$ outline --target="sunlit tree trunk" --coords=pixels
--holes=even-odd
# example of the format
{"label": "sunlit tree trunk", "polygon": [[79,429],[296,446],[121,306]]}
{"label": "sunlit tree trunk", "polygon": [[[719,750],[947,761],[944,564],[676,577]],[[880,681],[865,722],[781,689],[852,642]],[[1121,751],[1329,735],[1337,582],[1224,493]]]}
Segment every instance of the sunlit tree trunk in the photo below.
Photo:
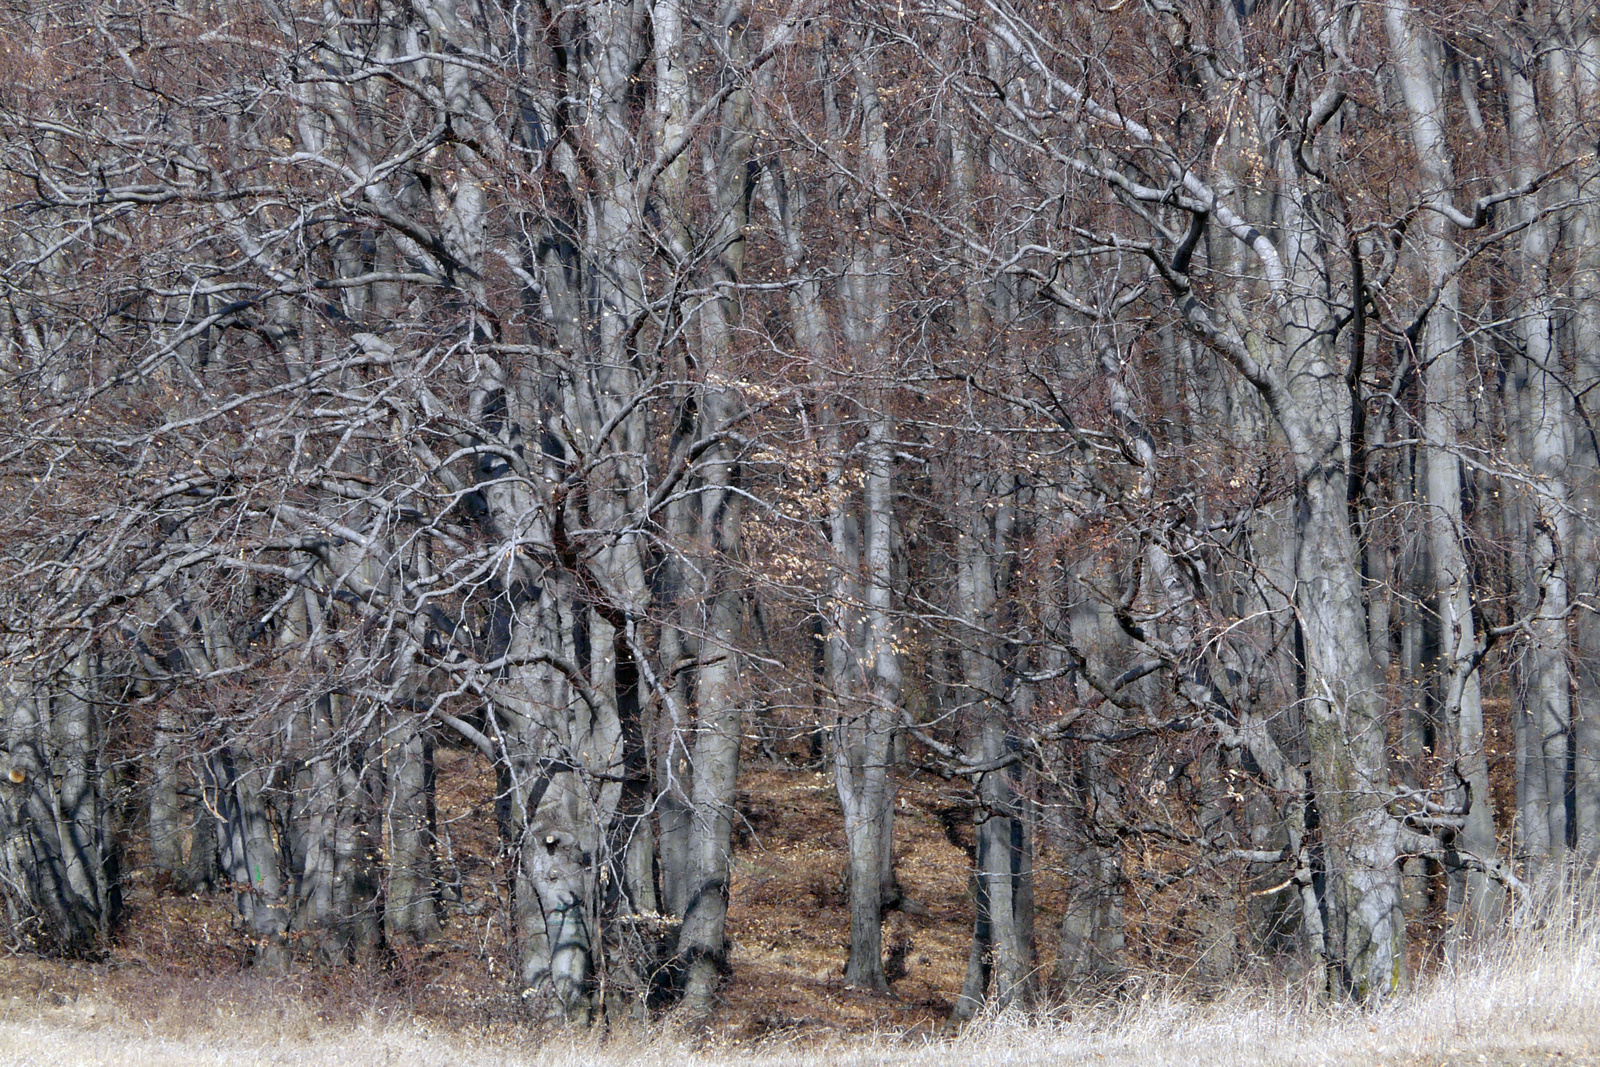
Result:
{"label": "sunlit tree trunk", "polygon": [[[1542,774],[1546,829],[1540,837],[1547,851],[1529,856],[1530,868],[1563,869],[1568,841],[1568,770],[1572,720],[1569,674],[1567,560],[1570,524],[1565,475],[1570,452],[1560,360],[1548,271],[1553,248],[1537,190],[1519,201],[1524,227],[1518,252],[1524,284],[1517,331],[1521,349],[1517,377],[1526,393],[1521,402],[1523,450],[1532,479],[1526,554],[1532,619],[1526,660],[1526,715],[1540,736],[1539,760],[1526,763],[1526,774]],[[1544,146],[1529,57],[1510,54],[1501,63],[1505,84],[1508,134],[1514,181],[1519,185],[1533,181],[1543,164]],[[1480,787],[1487,793],[1487,773]]]}
{"label": "sunlit tree trunk", "polygon": [[[747,699],[741,659],[745,593],[740,554],[743,479],[735,445],[726,436],[736,417],[738,397],[724,383],[736,377],[731,331],[742,324],[738,284],[742,281],[749,205],[754,192],[751,168],[753,127],[748,89],[729,94],[706,166],[717,222],[712,239],[709,276],[714,291],[700,309],[701,365],[695,408],[699,416],[700,477],[694,587],[701,637],[695,684],[695,725],[691,749],[692,791],[688,838],[687,895],[676,950],[684,968],[684,1011],[694,1019],[710,1016],[719,975],[727,970],[726,921],[730,890],[733,813]],[[749,56],[747,14],[742,4],[723,7],[717,29],[728,62],[734,69]]]}
{"label": "sunlit tree trunk", "polygon": [[[1464,549],[1459,438],[1467,412],[1459,326],[1459,295],[1450,220],[1436,210],[1423,215],[1424,239],[1418,251],[1424,276],[1439,287],[1438,300],[1426,317],[1416,361],[1425,371],[1423,430],[1426,440],[1426,530],[1439,633],[1436,715],[1451,728],[1451,756],[1461,770],[1461,798],[1468,810],[1460,841],[1462,848],[1483,859],[1492,859],[1496,849],[1484,737],[1478,640],[1474,632],[1472,578]],[[1424,197],[1447,200],[1453,196],[1454,181],[1446,144],[1439,83],[1443,65],[1434,42],[1403,0],[1396,0],[1385,8],[1385,24],[1398,78],[1410,117],[1410,131]],[[1499,890],[1479,870],[1467,873],[1467,913],[1479,924],[1493,916],[1500,900]]]}

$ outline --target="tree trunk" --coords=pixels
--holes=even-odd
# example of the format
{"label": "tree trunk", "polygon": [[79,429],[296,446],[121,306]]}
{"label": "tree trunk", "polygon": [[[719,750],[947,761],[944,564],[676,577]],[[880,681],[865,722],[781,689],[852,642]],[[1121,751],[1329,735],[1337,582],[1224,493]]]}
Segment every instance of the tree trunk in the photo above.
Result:
{"label": "tree trunk", "polygon": [[26,949],[70,957],[89,956],[106,945],[120,909],[120,892],[116,886],[112,836],[99,789],[100,761],[92,696],[94,684],[91,655],[84,649],[45,687],[12,667],[3,692],[6,733],[0,791],[0,889],[15,944]]}
{"label": "tree trunk", "polygon": [[[746,698],[740,654],[744,612],[743,572],[739,566],[742,476],[733,445],[717,437],[732,426],[737,411],[731,390],[716,383],[736,377],[730,332],[740,323],[742,305],[736,287],[743,277],[748,207],[754,191],[750,168],[753,132],[749,92],[741,88],[726,97],[714,153],[706,161],[718,221],[710,273],[716,294],[701,307],[702,367],[697,403],[701,442],[716,442],[701,450],[698,535],[695,551],[701,638],[695,684],[697,701],[692,757],[692,800],[688,836],[688,891],[676,952],[684,973],[684,1013],[697,1023],[711,1016],[718,978],[728,970],[725,927],[730,891],[733,818]],[[736,66],[748,59],[747,11],[738,3],[723,7],[718,28],[728,64]]]}
{"label": "tree trunk", "polygon": [[[1544,774],[1548,853],[1533,860],[1557,874],[1564,869],[1568,837],[1568,774],[1572,736],[1572,712],[1569,684],[1567,553],[1570,526],[1565,474],[1570,450],[1562,380],[1565,376],[1558,353],[1548,267],[1553,251],[1537,190],[1520,199],[1524,224],[1520,250],[1525,294],[1518,323],[1526,415],[1521,427],[1532,484],[1527,565],[1536,594],[1527,655],[1527,715],[1541,735],[1542,768],[1528,772]],[[1506,84],[1509,145],[1518,185],[1531,182],[1543,167],[1543,140],[1533,87],[1525,64],[1538,62],[1527,57],[1507,57],[1502,73]]]}
{"label": "tree trunk", "polygon": [[[1471,576],[1464,548],[1459,437],[1465,412],[1466,390],[1460,356],[1459,293],[1449,219],[1432,210],[1423,218],[1424,238],[1420,253],[1424,275],[1440,288],[1437,303],[1428,314],[1416,363],[1425,369],[1424,419],[1428,547],[1439,633],[1436,716],[1451,727],[1450,757],[1461,770],[1460,798],[1467,811],[1465,827],[1458,836],[1461,849],[1483,860],[1492,859],[1496,847],[1485,750],[1481,688],[1477,670],[1479,643],[1475,635]],[[1442,64],[1433,53],[1434,46],[1403,0],[1386,8],[1386,26],[1408,112],[1420,178],[1429,197],[1450,197],[1454,183],[1444,135],[1444,118],[1437,84]],[[1474,928],[1492,920],[1503,897],[1480,870],[1466,873],[1465,914]]]}
{"label": "tree trunk", "polygon": [[[1600,615],[1590,606],[1600,594],[1600,413],[1591,398],[1600,394],[1600,228],[1600,209],[1586,202],[1574,208],[1571,235],[1576,261],[1570,289],[1574,312],[1571,329],[1574,369],[1572,412],[1571,513],[1570,569],[1572,602],[1576,607],[1573,622],[1575,697],[1573,707],[1574,765],[1574,834],[1582,863],[1591,870],[1600,860]],[[1551,71],[1558,125],[1579,137],[1600,108],[1600,36],[1596,35],[1593,10],[1584,4],[1556,4],[1557,17],[1569,46],[1561,67]],[[1592,182],[1598,169],[1592,164],[1579,166],[1577,182]]]}
{"label": "tree trunk", "polygon": [[[1036,967],[1032,926],[1032,839],[1014,769],[1001,766],[976,778],[974,881],[975,921],[966,979],[954,1013],[956,1018],[967,1019],[987,1001],[999,1007],[1032,1005]],[[996,606],[1001,592],[1008,586],[1015,511],[1013,506],[988,507],[994,500],[1013,498],[1015,493],[995,491],[1012,478],[994,473],[999,457],[992,457],[987,470],[958,469],[957,518],[957,600],[954,615],[970,627],[961,639],[962,704],[975,707],[967,753],[973,765],[1001,764],[1016,739],[1007,735],[1007,706],[1020,695],[1012,690],[998,636],[1004,625]]]}
{"label": "tree trunk", "polygon": [[287,936],[293,915],[293,903],[282,872],[283,865],[262,793],[264,773],[241,754],[225,747],[208,755],[201,767],[205,807],[214,814],[220,872],[235,894],[236,907],[252,944],[254,965],[269,973],[287,973],[291,958]]}
{"label": "tree trunk", "polygon": [[387,935],[393,940],[404,938],[420,944],[432,941],[440,936],[435,850],[436,840],[434,741],[419,717],[406,716],[395,722],[385,756],[388,880],[383,912]]}

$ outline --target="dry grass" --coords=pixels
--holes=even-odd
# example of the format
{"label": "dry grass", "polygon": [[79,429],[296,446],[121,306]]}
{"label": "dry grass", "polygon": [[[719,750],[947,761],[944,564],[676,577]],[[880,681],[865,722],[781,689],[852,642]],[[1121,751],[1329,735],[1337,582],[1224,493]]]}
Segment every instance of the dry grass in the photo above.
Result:
{"label": "dry grass", "polygon": [[673,1037],[640,1035],[551,1040],[497,1022],[465,1031],[429,1022],[376,998],[358,1012],[331,1012],[316,999],[283,984],[176,982],[125,1002],[98,993],[91,982],[51,978],[46,964],[14,962],[6,966],[34,968],[40,993],[0,1005],[0,1062],[35,1065],[283,1065],[461,1067],[508,1065],[626,1067],[823,1067],[970,1067],[1085,1064],[1128,1067],[1335,1065],[1600,1063],[1600,921],[1593,907],[1555,917],[1551,910],[1418,984],[1411,992],[1376,1010],[1363,1011],[1309,1003],[1292,989],[1243,991],[1203,1004],[1160,994],[1125,1003],[1063,1009],[1044,1021],[1002,1016],[980,1020],[954,1039],[768,1037],[756,1043],[725,1039],[693,1048]]}

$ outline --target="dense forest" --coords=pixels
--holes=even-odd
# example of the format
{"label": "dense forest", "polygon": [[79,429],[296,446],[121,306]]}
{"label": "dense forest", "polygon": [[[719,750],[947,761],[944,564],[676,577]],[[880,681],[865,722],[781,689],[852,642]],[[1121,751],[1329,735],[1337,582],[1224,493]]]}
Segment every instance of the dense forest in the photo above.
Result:
{"label": "dense forest", "polygon": [[[1213,979],[1271,955],[1334,997],[1379,1001],[1403,985],[1424,914],[1468,940],[1600,855],[1600,441],[1592,412],[1600,368],[1600,24],[1578,0],[1285,0],[725,0],[8,0],[0,14],[0,885],[13,949],[91,957],[120,937],[123,892],[137,873],[167,892],[228,894],[259,969],[355,966],[440,934],[451,864],[433,803],[446,748],[492,769],[508,913],[501,927],[530,1018],[585,1024],[613,1011],[708,1016],[729,973],[726,923],[741,766],[757,760],[827,775],[849,853],[847,983],[885,991],[884,910],[897,907],[896,783],[935,774],[967,797],[973,930],[958,1014],[1038,999],[1128,966],[1127,897],[1185,891],[1205,905],[1186,958]],[[1066,910],[1037,924],[1035,858],[1047,844]]]}

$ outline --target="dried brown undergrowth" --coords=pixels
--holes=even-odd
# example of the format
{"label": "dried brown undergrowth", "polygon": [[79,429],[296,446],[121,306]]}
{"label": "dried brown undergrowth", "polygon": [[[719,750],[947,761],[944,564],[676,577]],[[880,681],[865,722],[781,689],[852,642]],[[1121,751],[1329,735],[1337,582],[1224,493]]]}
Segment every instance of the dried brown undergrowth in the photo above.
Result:
{"label": "dried brown undergrowth", "polygon": [[574,1039],[535,1034],[493,1018],[476,1027],[451,1028],[385,998],[384,989],[326,988],[250,978],[164,979],[135,995],[130,984],[97,976],[93,969],[11,960],[3,963],[9,997],[0,1014],[0,1062],[36,1065],[96,1064],[159,1067],[216,1064],[432,1067],[583,1064],[595,1067],[896,1065],[902,1067],[1095,1064],[1149,1067],[1381,1064],[1390,1065],[1600,1063],[1600,920],[1593,905],[1537,908],[1519,917],[1512,930],[1445,966],[1381,1008],[1357,1010],[1311,1002],[1293,989],[1242,988],[1208,1003],[1157,995],[1120,1003],[1069,1007],[1041,1020],[1004,1015],[980,1019],[954,1039],[913,1041],[898,1037],[720,1038],[693,1049],[675,1039],[625,1031]]}

